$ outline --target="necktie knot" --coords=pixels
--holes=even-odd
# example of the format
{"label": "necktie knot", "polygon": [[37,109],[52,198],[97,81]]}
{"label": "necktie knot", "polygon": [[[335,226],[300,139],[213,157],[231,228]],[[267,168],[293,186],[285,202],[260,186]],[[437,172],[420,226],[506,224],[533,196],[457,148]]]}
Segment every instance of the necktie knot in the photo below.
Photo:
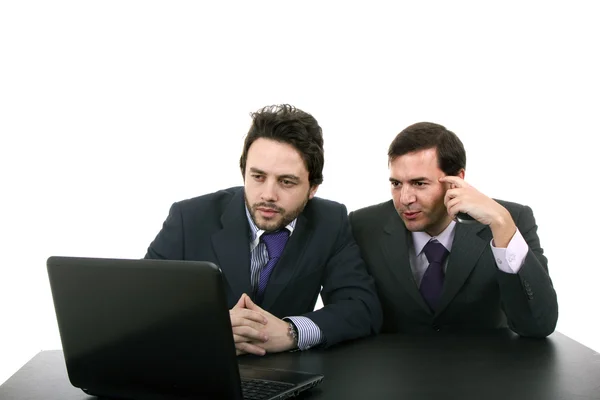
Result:
{"label": "necktie knot", "polygon": [[436,262],[442,264],[447,256],[448,256],[449,252],[442,244],[435,240],[432,240],[425,245],[423,249],[429,263]]}
{"label": "necktie knot", "polygon": [[269,257],[269,259],[278,258],[280,257],[286,244],[289,237],[290,232],[285,228],[280,230],[263,234],[260,239],[265,243]]}

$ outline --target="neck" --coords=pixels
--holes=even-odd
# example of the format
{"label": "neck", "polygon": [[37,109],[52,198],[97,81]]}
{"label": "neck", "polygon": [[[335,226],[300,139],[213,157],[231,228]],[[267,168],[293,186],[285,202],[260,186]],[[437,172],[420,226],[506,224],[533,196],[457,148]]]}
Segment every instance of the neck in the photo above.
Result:
{"label": "neck", "polygon": [[446,215],[446,217],[433,227],[425,231],[428,234],[433,237],[433,236],[437,236],[443,232],[449,225],[451,223],[453,219],[448,215]]}

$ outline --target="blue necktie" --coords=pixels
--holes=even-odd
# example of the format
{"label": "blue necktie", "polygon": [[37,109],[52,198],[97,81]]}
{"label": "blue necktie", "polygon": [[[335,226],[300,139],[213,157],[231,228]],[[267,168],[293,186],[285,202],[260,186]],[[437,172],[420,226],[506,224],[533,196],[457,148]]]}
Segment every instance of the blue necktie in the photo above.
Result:
{"label": "blue necktie", "polygon": [[265,243],[269,257],[268,262],[261,268],[259,279],[257,297],[260,304],[270,276],[281,255],[289,237],[290,232],[286,229],[275,231],[275,232],[265,233],[261,236],[260,240]]}
{"label": "blue necktie", "polygon": [[431,309],[435,312],[439,305],[439,301],[441,296],[445,275],[443,269],[444,262],[449,253],[447,249],[440,243],[436,240],[432,240],[425,245],[423,250],[429,262],[429,265],[422,279],[420,287],[420,291],[424,299]]}

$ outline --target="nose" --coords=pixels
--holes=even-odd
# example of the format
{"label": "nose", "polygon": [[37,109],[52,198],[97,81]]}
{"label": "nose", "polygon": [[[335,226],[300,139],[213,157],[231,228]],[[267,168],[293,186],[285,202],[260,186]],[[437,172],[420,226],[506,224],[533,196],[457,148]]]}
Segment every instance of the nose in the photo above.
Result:
{"label": "nose", "polygon": [[416,201],[416,197],[414,194],[413,188],[409,185],[403,185],[401,189],[400,196],[400,201],[403,205],[407,206],[415,202]]}
{"label": "nose", "polygon": [[275,182],[271,180],[267,180],[263,186],[263,190],[261,194],[261,200],[265,202],[275,202],[278,200],[277,195],[277,182]]}

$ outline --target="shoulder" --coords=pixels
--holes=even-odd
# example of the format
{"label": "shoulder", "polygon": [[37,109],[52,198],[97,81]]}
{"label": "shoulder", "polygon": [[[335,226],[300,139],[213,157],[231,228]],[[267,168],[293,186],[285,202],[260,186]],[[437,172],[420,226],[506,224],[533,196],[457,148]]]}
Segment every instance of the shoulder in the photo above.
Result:
{"label": "shoulder", "polygon": [[389,220],[390,214],[394,214],[396,212],[392,200],[388,200],[388,201],[362,208],[356,210],[350,213],[350,220],[353,226],[358,226],[360,227],[370,225],[380,226],[385,224]]}
{"label": "shoulder", "polygon": [[243,196],[243,187],[232,187],[211,193],[183,200],[176,202],[175,205],[183,214],[196,213],[201,213],[209,210],[217,212],[220,216],[220,211],[224,210],[230,203],[235,198],[239,196]]}
{"label": "shoulder", "polygon": [[347,209],[345,205],[338,202],[317,197],[315,197],[308,201],[303,212],[307,219],[312,222],[326,223],[337,222],[339,223],[340,218],[345,219],[347,218]]}
{"label": "shoulder", "polygon": [[508,210],[516,223],[519,219],[526,218],[533,218],[533,211],[529,206],[520,204],[519,203],[503,200],[497,199],[493,199],[498,203]]}

